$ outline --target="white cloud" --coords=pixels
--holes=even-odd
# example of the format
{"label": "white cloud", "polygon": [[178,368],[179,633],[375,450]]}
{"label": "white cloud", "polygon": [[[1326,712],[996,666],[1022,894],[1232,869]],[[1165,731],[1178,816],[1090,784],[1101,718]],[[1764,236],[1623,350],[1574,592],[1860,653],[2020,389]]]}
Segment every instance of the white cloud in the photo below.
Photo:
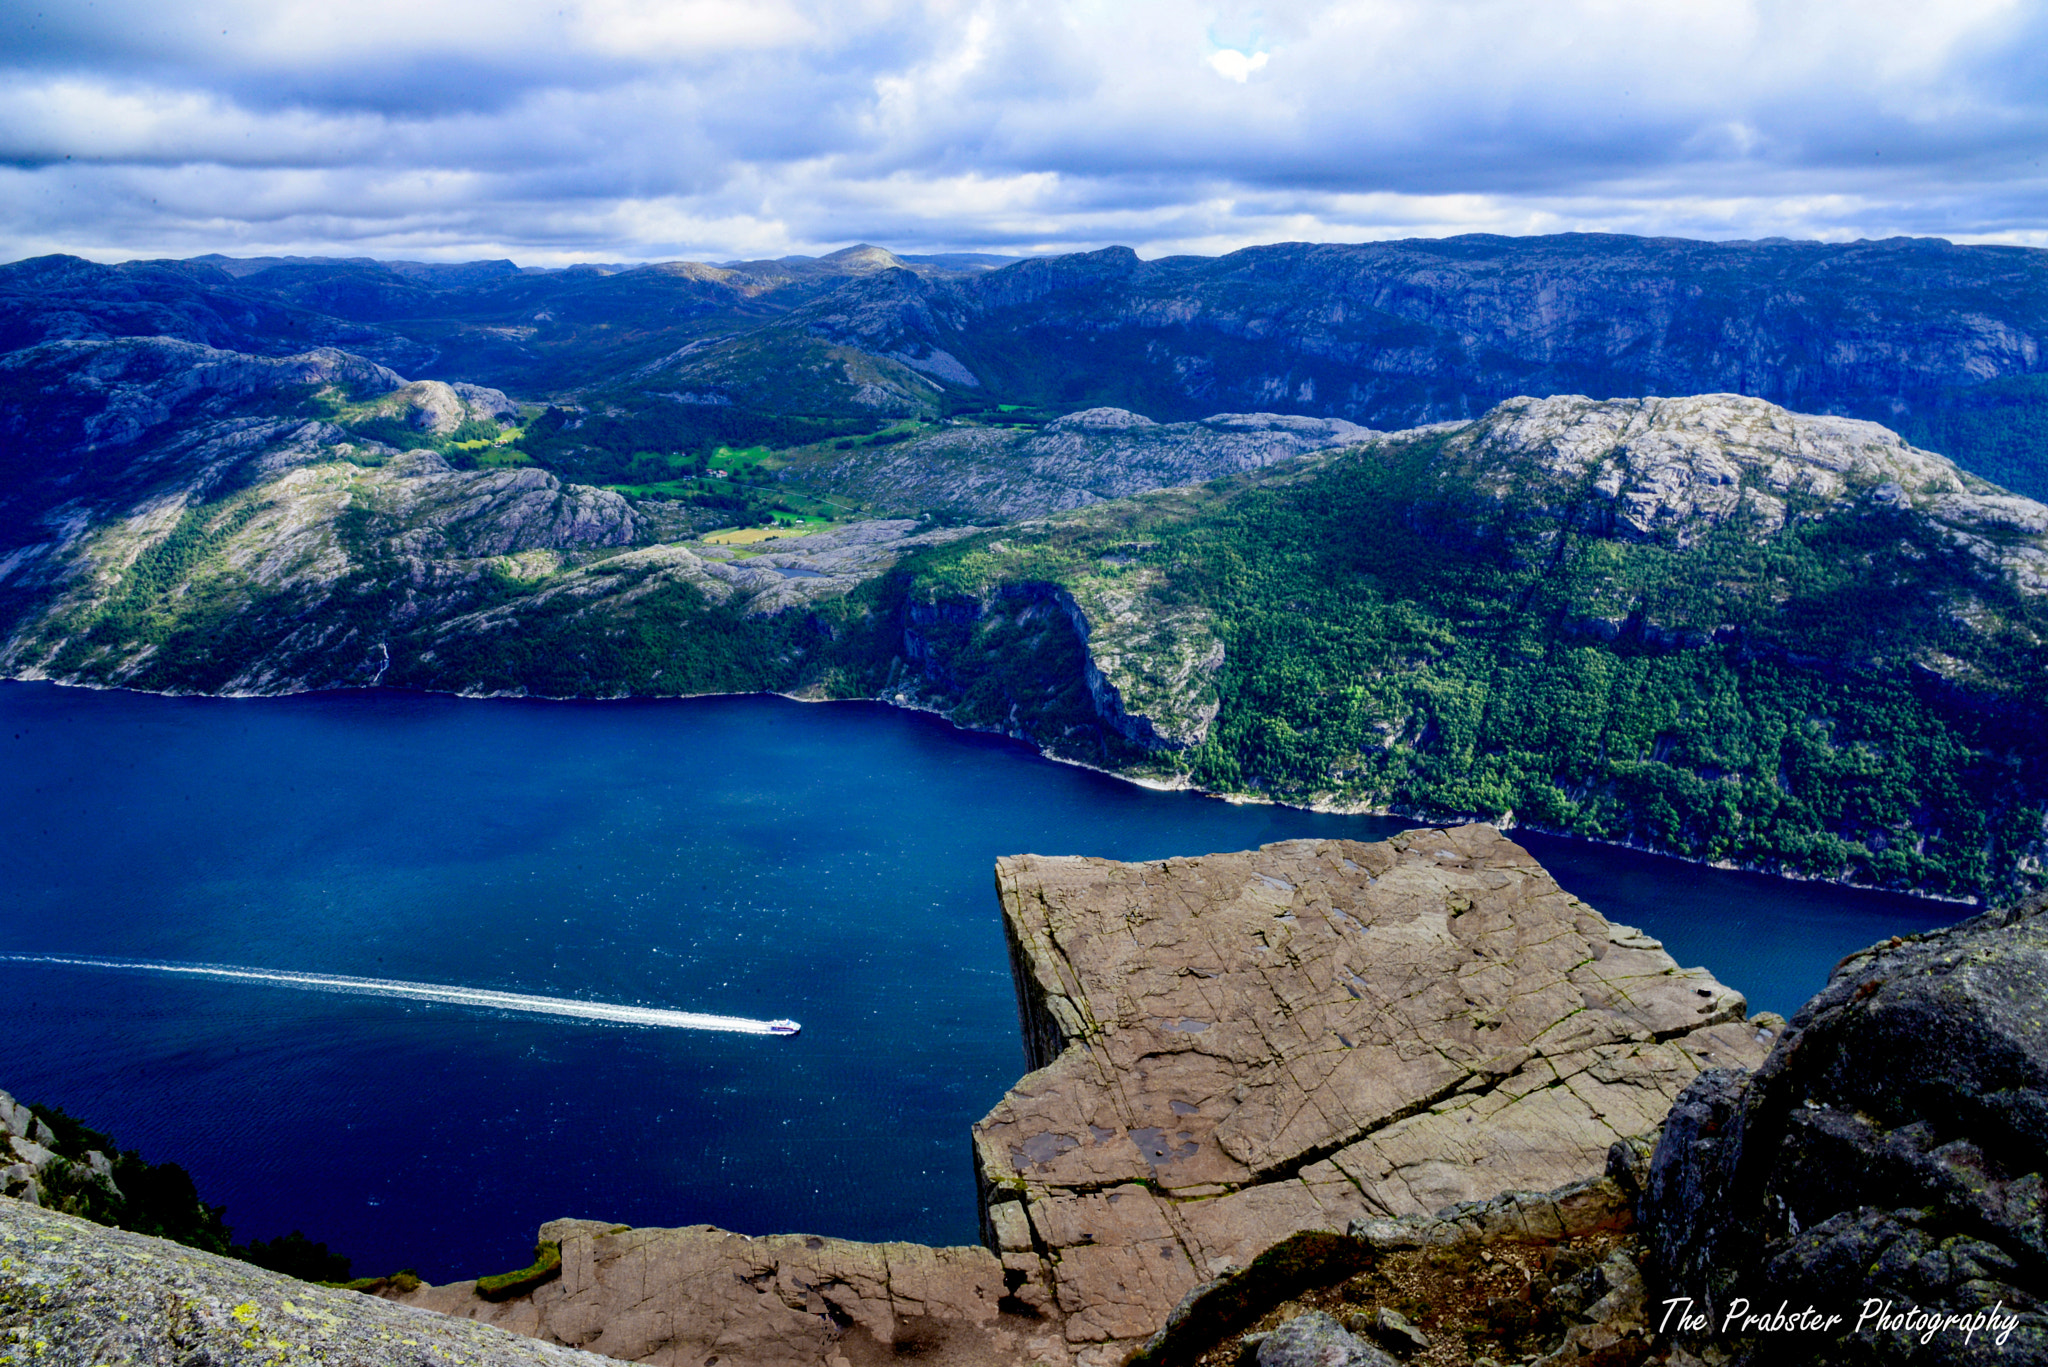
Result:
{"label": "white cloud", "polygon": [[1269,60],[1269,54],[1262,51],[1249,55],[1233,49],[1225,48],[1210,54],[1206,60],[1209,66],[1225,78],[1241,84],[1245,83],[1251,74],[1264,68]]}
{"label": "white cloud", "polygon": [[454,0],[208,0],[173,10],[139,0],[99,0],[94,6],[0,13],[0,164],[0,258],[59,247],[100,256],[245,250],[609,260],[828,248],[864,236],[906,248],[1058,249],[1125,241],[1145,251],[1217,250],[1262,240],[1594,229],[1710,236],[1879,236],[1902,232],[2033,243],[2048,226],[2048,67],[2048,11],[2021,0],[1961,0],[1939,7],[1893,0],[1317,0],[1039,0]]}

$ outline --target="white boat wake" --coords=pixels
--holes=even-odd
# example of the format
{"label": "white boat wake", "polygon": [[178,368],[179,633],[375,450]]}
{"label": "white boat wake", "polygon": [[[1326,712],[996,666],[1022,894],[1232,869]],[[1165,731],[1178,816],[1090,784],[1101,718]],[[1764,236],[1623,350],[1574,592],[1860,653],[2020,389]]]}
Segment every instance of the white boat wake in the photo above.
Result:
{"label": "white boat wake", "polygon": [[181,975],[214,980],[254,982],[322,992],[405,999],[447,1005],[663,1028],[705,1030],[757,1035],[792,1035],[800,1028],[791,1020],[762,1020],[602,1002],[423,983],[215,965],[48,955],[0,954],[0,962]]}

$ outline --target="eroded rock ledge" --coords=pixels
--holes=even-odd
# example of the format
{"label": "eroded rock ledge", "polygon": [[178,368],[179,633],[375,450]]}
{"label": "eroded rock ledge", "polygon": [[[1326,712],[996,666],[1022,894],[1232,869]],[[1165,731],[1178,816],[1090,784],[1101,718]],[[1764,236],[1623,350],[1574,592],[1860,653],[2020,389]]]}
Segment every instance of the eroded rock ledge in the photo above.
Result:
{"label": "eroded rock ledge", "polygon": [[1248,852],[1149,864],[1028,856],[1000,861],[997,874],[1033,1071],[973,1131],[988,1242],[1000,1250],[1016,1298],[1062,1319],[1075,1346],[1144,1338],[1185,1293],[1299,1228],[1342,1229],[1359,1218],[1420,1214],[1510,1190],[1544,1190],[1601,1170],[1613,1142],[1655,1130],[1679,1091],[1705,1067],[1755,1067],[1772,1033],[1745,1023],[1745,1000],[1701,970],[1680,970],[1655,940],[1607,920],[1559,888],[1532,857],[1489,826],[1407,832],[1387,842],[1291,841]]}
{"label": "eroded rock ledge", "polygon": [[1781,1021],[1746,1023],[1744,998],[1563,892],[1528,853],[1486,826],[1411,831],[1388,842],[1292,841],[1249,852],[1143,864],[1027,855],[999,862],[996,876],[1034,1068],[973,1131],[988,1249],[862,1244],[794,1235],[752,1239],[708,1227],[652,1231],[565,1220],[542,1232],[563,1246],[563,1276],[517,1301],[486,1303],[465,1284],[417,1290],[410,1302],[634,1361],[730,1367],[807,1362],[856,1367],[913,1351],[928,1364],[1116,1364],[1153,1333],[1188,1292],[1297,1231],[1416,1215],[1514,1190],[1546,1191],[1602,1172],[1614,1141],[1655,1131],[1676,1095],[1705,1067],[1756,1067]]}

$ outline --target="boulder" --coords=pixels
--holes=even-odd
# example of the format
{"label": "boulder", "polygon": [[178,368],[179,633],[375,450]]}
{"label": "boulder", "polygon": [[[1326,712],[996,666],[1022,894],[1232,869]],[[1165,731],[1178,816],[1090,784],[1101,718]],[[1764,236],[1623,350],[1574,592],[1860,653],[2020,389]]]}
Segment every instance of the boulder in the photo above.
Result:
{"label": "boulder", "polygon": [[[1851,955],[1799,1013],[1755,1075],[1716,1071],[1701,1076],[1681,1095],[1652,1162],[1643,1212],[1652,1254],[1652,1310],[1685,1300],[1749,1362],[2048,1362],[2048,1013],[2048,903],[2038,902]],[[1816,1335],[1765,1329],[1746,1337],[1725,1322],[1745,1302],[1758,1313],[1787,1304],[1845,1316],[1843,1325]],[[1929,1316],[1961,1316],[1929,1330]]]}
{"label": "boulder", "polygon": [[1397,1367],[1396,1359],[1378,1348],[1359,1339],[1324,1312],[1311,1312],[1289,1320],[1262,1338],[1256,1350],[1256,1367]]}

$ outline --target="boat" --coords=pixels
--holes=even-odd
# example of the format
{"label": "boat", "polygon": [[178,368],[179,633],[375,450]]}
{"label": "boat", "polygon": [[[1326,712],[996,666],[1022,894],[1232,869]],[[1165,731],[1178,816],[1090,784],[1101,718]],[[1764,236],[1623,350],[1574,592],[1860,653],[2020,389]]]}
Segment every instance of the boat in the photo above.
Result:
{"label": "boat", "polygon": [[801,1028],[799,1023],[793,1020],[785,1019],[778,1019],[767,1022],[768,1033],[775,1035],[790,1036],[798,1034]]}

